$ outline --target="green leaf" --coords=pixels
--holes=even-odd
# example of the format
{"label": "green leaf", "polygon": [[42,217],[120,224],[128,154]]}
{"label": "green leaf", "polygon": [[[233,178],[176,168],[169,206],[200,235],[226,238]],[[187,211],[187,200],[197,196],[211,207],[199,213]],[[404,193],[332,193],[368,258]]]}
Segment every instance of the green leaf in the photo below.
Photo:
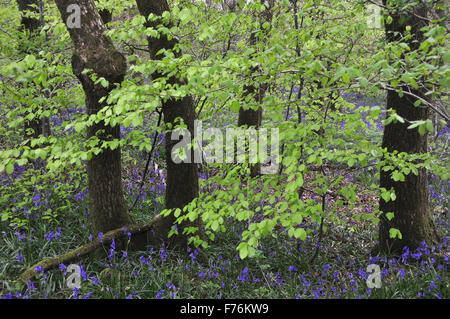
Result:
{"label": "green leaf", "polygon": [[249,253],[248,244],[244,242],[245,243],[241,243],[238,247],[239,251],[239,256],[241,259],[245,259],[248,255]]}
{"label": "green leaf", "polygon": [[1,217],[1,221],[3,222],[7,220],[8,220],[9,216],[9,213],[7,212],[2,212]]}
{"label": "green leaf", "polygon": [[231,104],[231,107],[230,107],[233,112],[238,113],[239,113],[240,105],[241,104],[237,101],[233,101]]}
{"label": "green leaf", "polygon": [[101,78],[98,80],[103,87],[106,88],[108,87],[109,83],[106,79],[102,77],[103,78]]}
{"label": "green leaf", "polygon": [[110,149],[113,150],[114,150],[119,146],[120,142],[118,139],[116,139],[110,142],[109,143]]}
{"label": "green leaf", "polygon": [[6,166],[6,172],[9,176],[10,175],[13,173],[14,169],[14,164],[11,160]]}
{"label": "green leaf", "polygon": [[359,80],[360,85],[365,88],[369,87],[370,83],[369,82],[366,78],[362,77]]}
{"label": "green leaf", "polygon": [[434,127],[432,121],[429,119],[428,119],[425,124],[426,128],[429,132],[434,132]]}
{"label": "green leaf", "polygon": [[347,163],[349,167],[352,167],[355,163],[355,159],[354,158],[350,158]]}
{"label": "green leaf", "polygon": [[214,231],[218,231],[217,230],[219,226],[218,220],[214,220],[211,225],[211,229]]}
{"label": "green leaf", "polygon": [[402,181],[402,183],[405,179],[404,175],[400,172],[398,171],[394,171],[392,174],[392,179],[395,181]]}
{"label": "green leaf", "polygon": [[426,132],[426,126],[424,124],[420,124],[422,125],[419,125],[418,130],[419,134],[423,136]]}
{"label": "green leaf", "polygon": [[443,57],[443,61],[448,64],[450,64],[450,51],[448,51],[444,53]]}
{"label": "green leaf", "polygon": [[399,230],[395,228],[392,228],[389,230],[390,238],[394,238],[399,237],[397,238],[402,239],[402,235],[400,231],[401,230]]}
{"label": "green leaf", "polygon": [[294,237],[297,238],[302,239],[300,240],[305,241],[307,235],[306,232],[303,228],[297,228],[294,232]]}
{"label": "green leaf", "polygon": [[398,80],[393,79],[392,81],[391,79],[391,85],[394,89],[395,88],[397,87],[399,83]]}
{"label": "green leaf", "polygon": [[344,72],[341,77],[344,82],[344,83],[349,84],[350,82],[350,78],[348,73]]}
{"label": "green leaf", "polygon": [[394,201],[396,200],[396,197],[395,192],[391,192],[390,195],[391,200]]}
{"label": "green leaf", "polygon": [[412,124],[407,127],[407,129],[412,129],[418,127],[420,125],[424,124],[424,121],[412,121]]}
{"label": "green leaf", "polygon": [[33,68],[35,64],[36,60],[35,56],[33,55],[27,55],[24,60],[24,61],[29,69]]}
{"label": "green leaf", "polygon": [[382,190],[381,196],[382,198],[385,202],[389,202],[389,201],[391,198],[390,192],[385,190]]}

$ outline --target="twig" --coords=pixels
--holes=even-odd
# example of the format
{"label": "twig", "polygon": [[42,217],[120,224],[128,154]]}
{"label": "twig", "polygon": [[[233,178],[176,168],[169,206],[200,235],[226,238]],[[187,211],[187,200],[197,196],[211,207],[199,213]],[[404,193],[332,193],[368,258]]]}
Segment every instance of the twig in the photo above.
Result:
{"label": "twig", "polygon": [[[324,217],[326,201],[326,196],[327,194],[326,193],[322,195],[322,214],[319,228],[318,241],[316,245],[316,249],[314,254],[310,261],[310,263],[312,263],[318,255],[320,247],[322,241],[323,233],[323,229]],[[325,172],[322,165],[321,167],[323,175]]]}
{"label": "twig", "polygon": [[[156,141],[159,134],[157,129],[156,128],[154,138],[152,142],[152,146],[149,154],[143,174],[142,178],[139,185],[139,189],[137,193],[134,201],[129,211],[132,211],[135,207],[140,196],[145,179],[153,153],[155,146]],[[158,111],[159,115],[158,119],[157,128],[160,126],[162,115],[162,111]]]}
{"label": "twig", "polygon": [[4,32],[6,34],[11,38],[13,38],[10,33],[9,33],[1,27],[0,26],[0,31]]}

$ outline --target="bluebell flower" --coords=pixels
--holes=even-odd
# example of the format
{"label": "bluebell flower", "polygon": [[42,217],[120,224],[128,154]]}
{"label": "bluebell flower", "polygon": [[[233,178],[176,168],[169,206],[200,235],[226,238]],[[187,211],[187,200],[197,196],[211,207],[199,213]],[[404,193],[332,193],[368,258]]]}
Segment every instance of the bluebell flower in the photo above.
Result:
{"label": "bluebell flower", "polygon": [[163,261],[166,261],[167,254],[164,249],[165,248],[160,248],[160,256]]}
{"label": "bluebell flower", "polygon": [[241,273],[242,274],[238,277],[238,281],[239,280],[243,282],[245,282],[247,278],[248,268],[249,267],[245,267]]}
{"label": "bluebell flower", "polygon": [[100,284],[100,280],[95,276],[94,276],[90,278],[90,281],[96,286]]}
{"label": "bluebell flower", "polygon": [[44,236],[48,242],[52,241],[55,236],[54,236],[53,232],[48,233],[50,234],[45,234]]}
{"label": "bluebell flower", "polygon": [[61,240],[61,227],[58,227],[56,235],[56,237],[60,242]]}
{"label": "bluebell flower", "polygon": [[67,267],[63,264],[61,262],[60,267],[60,271],[63,272],[63,270],[65,274],[65,270]]}
{"label": "bluebell flower", "polygon": [[78,299],[79,289],[76,287],[73,288],[74,295],[74,299]]}
{"label": "bluebell flower", "polygon": [[164,290],[163,289],[159,291],[156,296],[156,299],[162,299],[162,295],[164,294]]}
{"label": "bluebell flower", "polygon": [[83,298],[84,299],[88,299],[89,297],[92,293],[93,292],[88,292],[88,294],[87,292]]}
{"label": "bluebell flower", "polygon": [[141,262],[147,265],[149,264],[149,263],[144,256],[140,256],[139,259]]}
{"label": "bluebell flower", "polygon": [[42,274],[43,273],[43,269],[41,265],[38,265],[35,269],[35,273],[39,273]]}
{"label": "bluebell flower", "polygon": [[84,280],[87,280],[87,273],[84,269],[80,263],[79,267],[80,273]]}
{"label": "bluebell flower", "polygon": [[339,275],[337,271],[335,271],[333,275],[335,279],[339,281]]}

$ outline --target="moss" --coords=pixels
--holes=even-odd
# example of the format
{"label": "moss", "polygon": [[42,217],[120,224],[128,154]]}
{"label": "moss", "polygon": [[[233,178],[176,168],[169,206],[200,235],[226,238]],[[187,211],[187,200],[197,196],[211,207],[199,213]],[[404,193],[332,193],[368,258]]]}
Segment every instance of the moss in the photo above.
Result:
{"label": "moss", "polygon": [[57,267],[61,264],[69,264],[74,262],[97,251],[107,251],[113,239],[116,243],[116,247],[123,248],[128,247],[129,250],[143,250],[149,246],[159,247],[162,229],[158,225],[161,219],[161,215],[157,215],[153,220],[149,222],[131,225],[110,231],[103,235],[102,241],[98,238],[65,254],[56,257],[45,259],[34,265],[21,274],[18,281],[26,283],[36,277],[36,268],[42,267],[43,272]]}

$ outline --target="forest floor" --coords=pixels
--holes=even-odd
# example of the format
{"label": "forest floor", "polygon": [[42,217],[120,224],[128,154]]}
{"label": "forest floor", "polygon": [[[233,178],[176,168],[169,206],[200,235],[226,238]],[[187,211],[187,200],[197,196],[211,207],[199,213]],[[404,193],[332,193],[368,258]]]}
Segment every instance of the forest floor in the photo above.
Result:
{"label": "forest floor", "polygon": [[[15,279],[26,269],[43,258],[52,257],[66,252],[89,240],[87,211],[67,215],[59,223],[37,228],[30,227],[27,231],[13,231],[3,225],[0,238],[0,297],[5,298],[13,297],[24,298],[419,298],[449,298],[448,287],[448,269],[449,245],[447,236],[440,247],[429,247],[425,245],[416,251],[405,251],[400,257],[371,255],[371,250],[376,242],[377,228],[373,222],[359,217],[376,204],[377,198],[367,187],[367,173],[355,171],[352,175],[338,169],[335,173],[347,176],[345,183],[357,183],[360,203],[357,207],[341,206],[337,208],[329,201],[329,209],[338,209],[339,222],[326,220],[321,242],[317,251],[319,224],[306,221],[304,226],[313,230],[313,234],[304,241],[290,239],[282,228],[277,228],[273,235],[263,240],[261,244],[262,256],[243,260],[239,258],[236,249],[242,230],[242,224],[230,225],[226,233],[218,233],[216,239],[207,249],[176,252],[163,249],[131,252],[119,251],[112,244],[107,253],[108,257],[102,261],[88,258],[79,261],[82,277],[80,290],[66,287],[67,265],[60,265],[60,269],[38,273],[36,282],[30,282],[27,287],[15,283]],[[163,194],[162,178],[151,194],[160,194],[150,199],[143,199],[138,208],[146,214],[141,219],[147,219],[150,208],[156,211],[154,207]],[[367,267],[371,264],[379,265],[381,273],[381,288],[368,288],[367,281],[369,274]],[[448,232],[448,221],[441,207],[433,212],[435,222],[444,233]],[[304,191],[304,199],[314,199],[314,194]],[[82,201],[86,200],[85,192],[75,196]],[[134,170],[129,169],[124,172],[133,174]],[[310,177],[305,175],[305,185]],[[155,181],[161,175],[154,174]]]}

